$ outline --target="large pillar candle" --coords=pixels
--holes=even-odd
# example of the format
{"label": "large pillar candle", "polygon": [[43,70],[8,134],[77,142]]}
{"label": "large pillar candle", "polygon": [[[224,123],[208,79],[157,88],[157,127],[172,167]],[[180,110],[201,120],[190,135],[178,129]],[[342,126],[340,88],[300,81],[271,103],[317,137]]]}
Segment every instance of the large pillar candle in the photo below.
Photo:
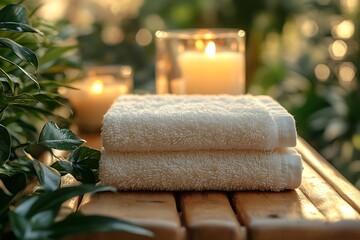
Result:
{"label": "large pillar candle", "polygon": [[224,51],[222,52],[216,52],[216,46],[214,42],[209,42],[204,51],[186,51],[178,55],[178,58],[180,69],[184,83],[183,82],[186,94],[238,94],[244,92],[245,80],[242,76],[244,71],[244,56],[237,52]]}

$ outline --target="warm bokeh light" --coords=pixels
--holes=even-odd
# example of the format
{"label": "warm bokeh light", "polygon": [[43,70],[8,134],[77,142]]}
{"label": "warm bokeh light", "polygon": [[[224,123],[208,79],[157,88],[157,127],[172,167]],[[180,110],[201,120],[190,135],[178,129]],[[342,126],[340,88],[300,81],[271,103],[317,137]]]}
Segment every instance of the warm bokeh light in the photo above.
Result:
{"label": "warm bokeh light", "polygon": [[166,27],[166,25],[164,21],[159,15],[154,14],[146,17],[144,23],[145,27],[151,30],[158,30],[165,29]]}
{"label": "warm bokeh light", "polygon": [[104,42],[105,43],[109,45],[115,45],[121,43],[124,39],[124,34],[122,30],[122,29],[117,26],[109,25],[104,28],[101,35]]}
{"label": "warm bokeh light", "polygon": [[143,0],[123,0],[119,1],[109,0],[102,0],[100,1],[96,0],[92,0],[93,3],[104,9],[109,9],[113,15],[123,16],[126,15],[133,17],[134,17],[138,16],[139,12],[139,8],[143,5]]}
{"label": "warm bokeh light", "polygon": [[152,36],[151,32],[147,29],[143,28],[141,28],[136,34],[135,38],[137,43],[141,46],[145,46],[149,45],[152,41]]}
{"label": "warm bokeh light", "polygon": [[103,82],[100,80],[96,80],[92,83],[91,88],[92,92],[96,94],[101,94],[103,91]]}
{"label": "warm bokeh light", "polygon": [[305,19],[302,23],[300,27],[301,32],[304,36],[308,37],[312,37],[316,35],[318,32],[319,28],[316,22],[309,19]]}
{"label": "warm bokeh light", "polygon": [[331,57],[336,60],[340,60],[345,56],[347,52],[347,48],[348,48],[346,43],[342,40],[336,40],[330,45],[329,52]]}
{"label": "warm bokeh light", "polygon": [[345,20],[332,27],[332,34],[334,37],[347,39],[352,37],[355,31],[355,26],[353,22],[349,20]]}
{"label": "warm bokeh light", "polygon": [[215,56],[216,52],[216,46],[214,42],[210,41],[206,46],[205,51],[207,55],[207,56],[211,58]]}
{"label": "warm bokeh light", "polygon": [[350,62],[344,62],[339,66],[339,70],[338,77],[340,81],[345,82],[350,82],[354,79],[356,71],[356,67]]}
{"label": "warm bokeh light", "polygon": [[315,75],[317,78],[317,79],[321,81],[325,81],[329,78],[330,74],[330,70],[328,66],[324,64],[319,64],[315,67],[314,71]]}
{"label": "warm bokeh light", "polygon": [[126,77],[130,77],[132,74],[132,70],[130,66],[123,66],[120,68],[122,76]]}
{"label": "warm bokeh light", "polygon": [[46,20],[51,21],[57,21],[63,19],[66,13],[68,3],[66,2],[68,1],[60,0],[43,0],[42,3],[43,5],[39,8],[38,13],[38,15]]}
{"label": "warm bokeh light", "polygon": [[348,12],[350,13],[356,11],[358,9],[359,1],[360,0],[341,0],[340,2],[343,9]]}

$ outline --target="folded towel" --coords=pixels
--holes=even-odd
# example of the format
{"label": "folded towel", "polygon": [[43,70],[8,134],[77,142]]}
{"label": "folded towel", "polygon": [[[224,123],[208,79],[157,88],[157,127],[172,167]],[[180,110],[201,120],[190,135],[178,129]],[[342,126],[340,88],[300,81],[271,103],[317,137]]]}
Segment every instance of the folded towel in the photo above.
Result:
{"label": "folded towel", "polygon": [[302,170],[301,157],[293,148],[262,152],[258,151],[241,151],[237,150],[229,151],[195,151],[161,152],[123,152],[109,151],[103,148],[99,169],[99,176],[102,183],[107,185],[111,185],[121,190],[164,190],[168,191],[189,190],[218,190],[225,191],[248,190],[265,190],[278,191],[286,189],[293,189],[299,187],[301,180]]}
{"label": "folded towel", "polygon": [[278,103],[269,96],[253,96],[249,95],[231,96],[227,95],[213,96],[207,96],[143,95],[128,95],[118,98],[109,110],[104,116],[102,132],[103,145],[107,150],[122,151],[170,151],[193,150],[217,150],[248,149],[271,150],[280,147],[291,147],[296,145],[296,131],[294,118]]}

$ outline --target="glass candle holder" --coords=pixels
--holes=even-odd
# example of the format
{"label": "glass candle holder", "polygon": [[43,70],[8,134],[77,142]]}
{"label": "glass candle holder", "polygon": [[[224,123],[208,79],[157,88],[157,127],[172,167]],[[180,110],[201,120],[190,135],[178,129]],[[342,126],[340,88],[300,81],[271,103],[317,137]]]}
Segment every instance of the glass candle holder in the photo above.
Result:
{"label": "glass candle holder", "polygon": [[86,77],[72,85],[80,90],[68,90],[67,95],[75,111],[75,122],[79,130],[83,132],[99,132],[102,126],[103,115],[105,114],[112,104],[120,95],[128,93],[132,90],[133,85],[132,70],[130,66],[95,66],[86,68]]}
{"label": "glass candle holder", "polygon": [[245,93],[245,32],[242,30],[228,29],[192,29],[188,30],[156,31],[156,90],[157,94],[226,94],[236,95]]}

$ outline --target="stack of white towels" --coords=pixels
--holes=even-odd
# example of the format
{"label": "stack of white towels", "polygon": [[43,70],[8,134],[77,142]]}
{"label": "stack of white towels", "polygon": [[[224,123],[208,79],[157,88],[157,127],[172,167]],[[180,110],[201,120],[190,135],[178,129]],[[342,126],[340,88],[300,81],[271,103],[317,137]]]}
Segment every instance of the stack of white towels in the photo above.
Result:
{"label": "stack of white towels", "polygon": [[264,190],[277,191],[298,188],[301,183],[302,168],[301,157],[293,147],[296,145],[296,130],[294,118],[277,102],[268,96],[255,96],[247,95],[235,96],[223,95],[215,96],[185,95],[181,96],[171,95],[126,95],[118,98],[106,114],[103,121],[102,136],[103,146],[100,164],[100,179],[103,184],[114,186],[121,190],[163,190],[170,191],[193,190],[218,190],[225,191],[248,190]]}

